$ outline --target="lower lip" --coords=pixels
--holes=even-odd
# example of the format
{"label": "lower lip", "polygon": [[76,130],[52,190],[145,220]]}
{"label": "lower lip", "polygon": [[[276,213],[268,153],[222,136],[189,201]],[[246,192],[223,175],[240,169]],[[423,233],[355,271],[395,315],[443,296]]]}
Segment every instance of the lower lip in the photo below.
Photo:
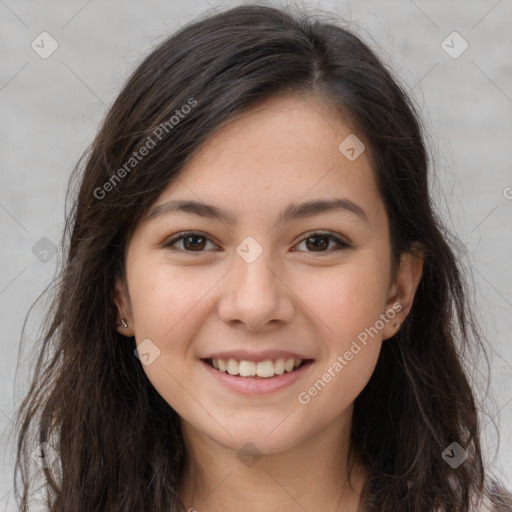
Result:
{"label": "lower lip", "polygon": [[262,395],[272,393],[291,385],[305,375],[308,370],[312,366],[313,360],[309,360],[300,367],[291,372],[287,372],[270,378],[261,378],[233,376],[229,374],[216,369],[211,366],[206,362],[201,359],[201,362],[213,377],[226,387],[243,395]]}

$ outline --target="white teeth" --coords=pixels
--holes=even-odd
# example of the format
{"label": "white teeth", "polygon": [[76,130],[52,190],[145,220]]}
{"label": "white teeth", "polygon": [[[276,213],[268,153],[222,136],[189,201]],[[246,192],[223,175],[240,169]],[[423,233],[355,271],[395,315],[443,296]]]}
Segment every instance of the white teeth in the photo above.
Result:
{"label": "white teeth", "polygon": [[285,361],[282,357],[281,359],[277,359],[274,364],[274,368],[275,374],[276,374],[280,375],[284,373],[285,369]]}
{"label": "white teeth", "polygon": [[228,360],[219,358],[211,360],[214,368],[234,376],[239,375],[243,377],[248,377],[257,376],[263,378],[269,378],[275,375],[280,375],[285,372],[291,372],[301,364],[304,360],[291,358],[289,359],[280,358],[276,360],[267,360],[256,363],[253,361],[229,359]]}
{"label": "white teeth", "polygon": [[287,372],[291,372],[294,369],[295,359],[287,359],[285,363],[285,369]]}
{"label": "white teeth", "polygon": [[239,366],[239,372],[240,376],[255,376],[256,374],[257,368],[256,364],[252,361],[240,361]]}
{"label": "white teeth", "polygon": [[229,359],[227,363],[227,372],[231,375],[238,375],[239,373],[239,364],[236,360],[232,359]]}
{"label": "white teeth", "polygon": [[271,377],[275,374],[274,367],[272,360],[264,360],[266,361],[259,362],[257,363],[256,368],[256,372],[257,376],[262,377]]}

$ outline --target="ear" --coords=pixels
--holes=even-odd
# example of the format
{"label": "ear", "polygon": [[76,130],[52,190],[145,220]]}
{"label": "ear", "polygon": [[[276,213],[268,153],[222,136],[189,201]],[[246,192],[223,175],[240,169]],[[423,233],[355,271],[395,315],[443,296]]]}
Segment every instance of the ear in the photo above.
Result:
{"label": "ear", "polygon": [[386,306],[386,316],[390,319],[383,330],[383,340],[387,339],[396,334],[412,308],[414,297],[422,276],[424,251],[416,245],[411,252],[406,252],[402,253],[397,274],[390,288],[390,292]]}
{"label": "ear", "polygon": [[[129,296],[126,284],[121,278],[117,278],[115,283],[114,296],[114,300],[116,307],[116,330],[125,337],[133,337],[135,333],[132,329],[134,328],[133,318]],[[125,320],[128,327],[124,327],[120,320]]]}

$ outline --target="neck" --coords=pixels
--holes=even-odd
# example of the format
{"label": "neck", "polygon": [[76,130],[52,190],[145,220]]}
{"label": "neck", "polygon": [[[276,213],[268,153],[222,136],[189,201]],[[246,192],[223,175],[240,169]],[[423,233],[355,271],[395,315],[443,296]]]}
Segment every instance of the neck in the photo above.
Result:
{"label": "neck", "polygon": [[[218,511],[229,512],[243,510],[247,512],[265,512],[276,510],[283,512],[303,512],[307,510],[321,510],[325,512],[357,512],[365,474],[361,465],[354,463],[350,480],[348,468],[349,429],[340,429],[340,422],[335,422],[327,428],[299,445],[279,453],[263,454],[259,453],[252,457],[241,457],[238,451],[226,447],[203,435],[188,424],[182,425],[187,449],[187,460],[186,469],[180,484],[179,494],[187,511],[208,512]],[[339,450],[333,450],[332,446],[338,446]]]}

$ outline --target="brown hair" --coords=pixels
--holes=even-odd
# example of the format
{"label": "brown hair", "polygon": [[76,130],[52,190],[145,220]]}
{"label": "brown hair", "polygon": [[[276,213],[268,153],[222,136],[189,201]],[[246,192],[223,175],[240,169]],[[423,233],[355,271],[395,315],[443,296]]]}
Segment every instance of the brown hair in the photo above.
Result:
{"label": "brown hair", "polygon": [[[135,340],[128,342],[117,332],[113,288],[116,277],[124,275],[124,251],[135,227],[156,199],[208,137],[235,116],[276,94],[316,92],[333,109],[348,115],[370,144],[375,178],[388,213],[394,262],[401,253],[420,245],[424,252],[423,274],[411,312],[392,341],[384,344],[374,374],[354,403],[351,450],[370,470],[361,501],[363,510],[385,512],[470,511],[473,497],[484,494],[486,477],[482,457],[476,400],[464,367],[465,356],[483,344],[468,302],[461,268],[444,227],[435,214],[429,192],[429,160],[418,115],[405,90],[368,46],[348,29],[303,11],[298,13],[259,4],[239,6],[186,25],[151,52],[136,69],[109,110],[95,139],[72,175],[80,180],[64,230],[65,261],[52,289],[54,296],[29,392],[16,414],[20,427],[16,465],[22,476],[21,512],[26,512],[30,486],[29,455],[39,443],[47,442],[58,452],[59,460],[43,469],[49,510],[81,512],[134,510],[156,512],[185,510],[176,492],[186,456],[178,415],[155,390],[134,354]],[[442,459],[442,452],[455,440],[468,453],[468,459],[455,470]],[[156,144],[141,160],[130,161],[151,138]]]}

